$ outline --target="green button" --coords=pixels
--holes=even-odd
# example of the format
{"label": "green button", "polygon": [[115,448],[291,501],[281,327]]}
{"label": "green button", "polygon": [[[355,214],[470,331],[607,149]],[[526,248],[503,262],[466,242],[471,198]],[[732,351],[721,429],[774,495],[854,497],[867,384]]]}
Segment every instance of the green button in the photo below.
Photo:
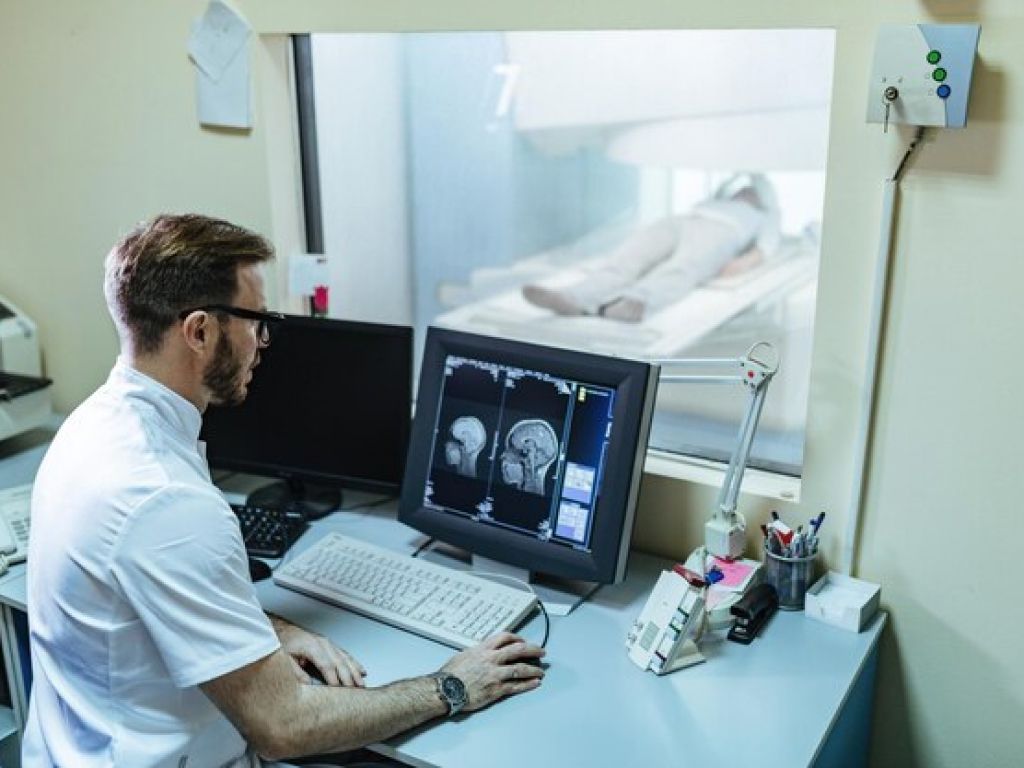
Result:
{"label": "green button", "polygon": [[932,76],[935,81],[941,82],[945,80],[947,76],[947,72],[944,68],[938,67],[933,72]]}
{"label": "green button", "polygon": [[941,59],[941,52],[933,49],[927,55],[927,59],[928,63],[933,64],[937,64]]}

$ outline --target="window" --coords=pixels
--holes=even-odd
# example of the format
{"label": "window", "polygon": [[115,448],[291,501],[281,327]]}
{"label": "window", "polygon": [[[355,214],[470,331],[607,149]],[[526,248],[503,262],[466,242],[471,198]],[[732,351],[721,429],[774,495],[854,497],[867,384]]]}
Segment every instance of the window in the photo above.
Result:
{"label": "window", "polygon": [[[330,263],[330,315],[348,319],[412,324],[421,340],[427,324],[632,357],[740,357],[754,341],[773,341],[783,364],[769,391],[749,465],[796,476],[801,472],[816,291],[834,41],[831,30],[636,31],[319,34],[309,38],[307,67],[299,67],[300,90],[312,93],[316,112],[303,134],[319,158],[305,173],[318,175],[324,249]],[[651,446],[673,452],[727,461],[747,398],[741,387],[661,386]]]}

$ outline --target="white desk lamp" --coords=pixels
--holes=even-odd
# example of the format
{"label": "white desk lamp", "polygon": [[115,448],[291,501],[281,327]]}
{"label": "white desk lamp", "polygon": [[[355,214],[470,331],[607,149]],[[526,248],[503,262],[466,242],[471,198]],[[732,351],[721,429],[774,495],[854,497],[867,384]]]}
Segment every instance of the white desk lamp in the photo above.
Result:
{"label": "white desk lamp", "polygon": [[[751,395],[716,503],[716,508],[705,527],[705,545],[708,552],[721,558],[734,559],[741,555],[745,546],[745,519],[736,509],[743,476],[762,409],[768,385],[778,370],[778,355],[773,345],[767,342],[757,342],[749,348],[743,358],[679,358],[652,360],[662,366],[660,383],[743,384]],[[697,370],[733,369],[731,373],[717,374],[683,373],[666,372],[665,368]],[[767,351],[773,359],[769,361],[757,354],[759,350]]]}

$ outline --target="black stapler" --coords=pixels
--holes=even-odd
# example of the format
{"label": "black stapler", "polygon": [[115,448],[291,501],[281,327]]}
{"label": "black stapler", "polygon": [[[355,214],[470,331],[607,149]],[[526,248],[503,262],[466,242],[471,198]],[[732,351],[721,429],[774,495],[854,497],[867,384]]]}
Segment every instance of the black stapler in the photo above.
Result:
{"label": "black stapler", "polygon": [[775,589],[771,584],[763,583],[754,587],[732,606],[729,612],[736,617],[734,625],[728,632],[728,639],[743,644],[750,644],[756,636],[762,626],[778,608],[778,597]]}

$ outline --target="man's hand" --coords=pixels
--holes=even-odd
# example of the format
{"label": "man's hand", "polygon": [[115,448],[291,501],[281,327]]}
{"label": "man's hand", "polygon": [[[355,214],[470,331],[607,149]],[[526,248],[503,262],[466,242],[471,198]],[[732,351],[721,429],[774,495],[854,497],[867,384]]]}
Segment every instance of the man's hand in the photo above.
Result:
{"label": "man's hand", "polygon": [[326,684],[332,686],[348,686],[363,687],[366,671],[364,667],[345,651],[337,647],[328,639],[320,635],[309,632],[276,616],[270,616],[272,624],[280,640],[282,648],[292,661],[293,670],[300,681],[306,684],[313,681],[304,668],[309,665],[314,666]]}
{"label": "man's hand", "polygon": [[457,654],[442,667],[441,671],[457,676],[465,685],[468,697],[464,711],[476,711],[506,696],[534,689],[540,685],[544,672],[540,667],[526,662],[526,660],[538,660],[545,655],[544,649],[528,643],[516,635],[506,632],[490,637],[480,644]]}

